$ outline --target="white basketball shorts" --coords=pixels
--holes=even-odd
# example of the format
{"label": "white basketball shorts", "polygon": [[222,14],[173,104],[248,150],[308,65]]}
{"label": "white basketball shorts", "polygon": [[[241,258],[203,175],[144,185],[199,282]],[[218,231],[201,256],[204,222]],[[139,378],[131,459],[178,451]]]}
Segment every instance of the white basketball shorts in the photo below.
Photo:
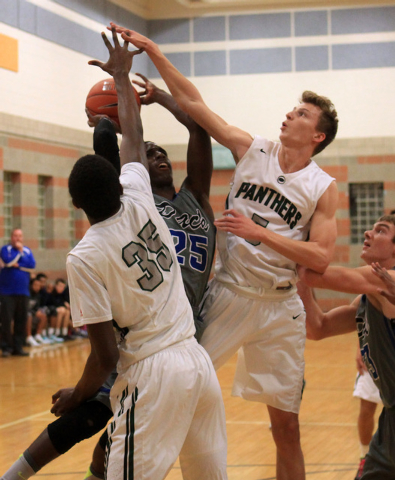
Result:
{"label": "white basketball shorts", "polygon": [[374,403],[378,404],[382,403],[379,391],[368,372],[364,372],[363,376],[358,373],[357,374],[354,386],[353,396]]}
{"label": "white basketball shorts", "polygon": [[220,388],[215,371],[207,354],[201,346],[192,338],[169,347],[134,364],[124,372],[120,372],[111,391],[111,401],[115,420],[108,426],[109,437],[106,466],[106,477],[112,480],[141,479],[164,479],[179,455],[183,478],[187,480],[226,480],[227,445],[224,407]]}
{"label": "white basketball shorts", "polygon": [[207,351],[217,370],[238,350],[238,357],[232,395],[241,397],[247,400],[261,402],[284,411],[298,413],[300,407],[304,370],[304,353],[306,334],[304,305],[297,294],[278,296],[275,300],[271,294],[270,300],[246,298],[230,290],[214,279],[210,284],[208,293],[203,304],[202,313],[205,329],[200,343]]}

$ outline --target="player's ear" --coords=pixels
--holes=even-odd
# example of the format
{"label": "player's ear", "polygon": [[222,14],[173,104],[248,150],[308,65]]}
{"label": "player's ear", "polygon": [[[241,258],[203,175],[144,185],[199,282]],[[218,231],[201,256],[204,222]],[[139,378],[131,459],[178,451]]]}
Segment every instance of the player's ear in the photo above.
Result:
{"label": "player's ear", "polygon": [[325,140],[326,136],[326,134],[322,132],[317,132],[313,135],[313,139],[316,143],[320,143]]}

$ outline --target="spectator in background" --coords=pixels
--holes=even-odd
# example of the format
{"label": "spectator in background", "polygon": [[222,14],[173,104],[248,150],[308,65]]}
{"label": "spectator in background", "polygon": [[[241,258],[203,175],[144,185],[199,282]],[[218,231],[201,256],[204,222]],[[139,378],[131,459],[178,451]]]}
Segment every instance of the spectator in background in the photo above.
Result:
{"label": "spectator in background", "polygon": [[[0,294],[1,308],[0,312],[1,322],[1,340],[2,356],[7,357],[11,355],[26,356],[29,354],[22,348],[26,335],[26,325],[28,312],[30,273],[35,267],[35,260],[33,254],[30,249],[23,244],[23,231],[19,228],[12,230],[10,244],[6,245],[1,248],[0,256],[4,266],[0,272]],[[11,327],[12,321],[14,321],[13,333]]]}
{"label": "spectator in background", "polygon": [[55,333],[57,322],[57,312],[56,308],[53,303],[52,294],[54,290],[54,286],[53,283],[48,283],[48,278],[46,274],[41,272],[36,275],[36,279],[39,280],[41,285],[40,294],[41,299],[40,302],[44,307],[48,320],[47,336],[51,343],[62,343],[65,341],[58,336],[55,335]]}
{"label": "spectator in background", "polygon": [[61,278],[57,278],[55,282],[54,288],[52,294],[51,293],[52,304],[56,309],[57,314],[55,332],[55,336],[63,339],[64,340],[72,340],[76,337],[69,335],[69,329],[71,325],[70,320],[70,308],[69,291],[66,284],[65,280]]}
{"label": "spectator in background", "polygon": [[35,278],[30,281],[30,295],[28,311],[27,330],[27,336],[26,341],[27,345],[35,347],[53,343],[45,335],[45,330],[47,326],[47,307],[42,302],[42,297],[40,293],[41,283],[39,279]]}

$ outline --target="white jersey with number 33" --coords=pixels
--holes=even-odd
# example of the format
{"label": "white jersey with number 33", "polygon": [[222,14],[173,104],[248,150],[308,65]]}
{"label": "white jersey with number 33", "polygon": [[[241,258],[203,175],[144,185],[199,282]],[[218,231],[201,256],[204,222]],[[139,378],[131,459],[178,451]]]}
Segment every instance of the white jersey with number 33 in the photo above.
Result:
{"label": "white jersey with number 33", "polygon": [[122,205],[118,213],[106,220],[90,227],[81,241],[69,254],[67,260],[67,270],[70,286],[71,308],[74,326],[98,323],[114,319],[120,330],[118,334],[120,353],[119,369],[125,368],[134,363],[167,347],[194,335],[195,331],[191,307],[186,296],[172,238],[168,228],[158,212],[153,199],[148,173],[144,166],[139,163],[129,163],[122,168],[120,180],[124,190],[121,200]]}
{"label": "white jersey with number 33", "polygon": [[[278,154],[281,144],[255,136],[251,146],[236,167],[227,206],[252,219],[260,225],[288,238],[302,241],[306,240],[310,229],[311,218],[315,211],[318,200],[334,180],[313,161],[302,170],[292,173],[284,173],[279,166]],[[219,281],[253,287],[276,288],[276,285],[295,281],[295,263],[261,243],[246,240],[230,233],[218,232],[218,253],[216,266],[216,276]]]}

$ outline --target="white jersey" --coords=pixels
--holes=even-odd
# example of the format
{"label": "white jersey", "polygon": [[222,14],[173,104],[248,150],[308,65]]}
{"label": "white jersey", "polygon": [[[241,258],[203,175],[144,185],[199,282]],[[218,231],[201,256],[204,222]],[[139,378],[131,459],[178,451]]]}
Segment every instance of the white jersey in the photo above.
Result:
{"label": "white jersey", "polygon": [[120,180],[124,190],[121,200],[121,207],[118,213],[105,221],[92,225],[77,246],[69,253],[66,264],[70,287],[71,311],[74,326],[103,322],[114,319],[120,329],[117,334],[120,352],[119,370],[124,368],[171,345],[193,336],[195,332],[192,310],[186,296],[172,238],[169,230],[157,210],[153,199],[148,172],[141,163],[129,163],[122,168]]}
{"label": "white jersey", "polygon": [[[334,179],[327,174],[313,161],[306,167],[294,173],[284,173],[280,167],[278,157],[281,144],[255,136],[251,146],[236,167],[227,202],[227,208],[235,210],[252,219],[257,223],[285,237],[296,240],[305,241],[309,232],[311,220],[316,208],[317,202]],[[250,242],[231,233],[218,232],[218,252],[216,267],[216,276],[219,281],[230,284],[236,284],[246,287],[262,287],[273,290],[280,284],[295,283],[296,275],[296,267],[295,263],[262,243]]]}

